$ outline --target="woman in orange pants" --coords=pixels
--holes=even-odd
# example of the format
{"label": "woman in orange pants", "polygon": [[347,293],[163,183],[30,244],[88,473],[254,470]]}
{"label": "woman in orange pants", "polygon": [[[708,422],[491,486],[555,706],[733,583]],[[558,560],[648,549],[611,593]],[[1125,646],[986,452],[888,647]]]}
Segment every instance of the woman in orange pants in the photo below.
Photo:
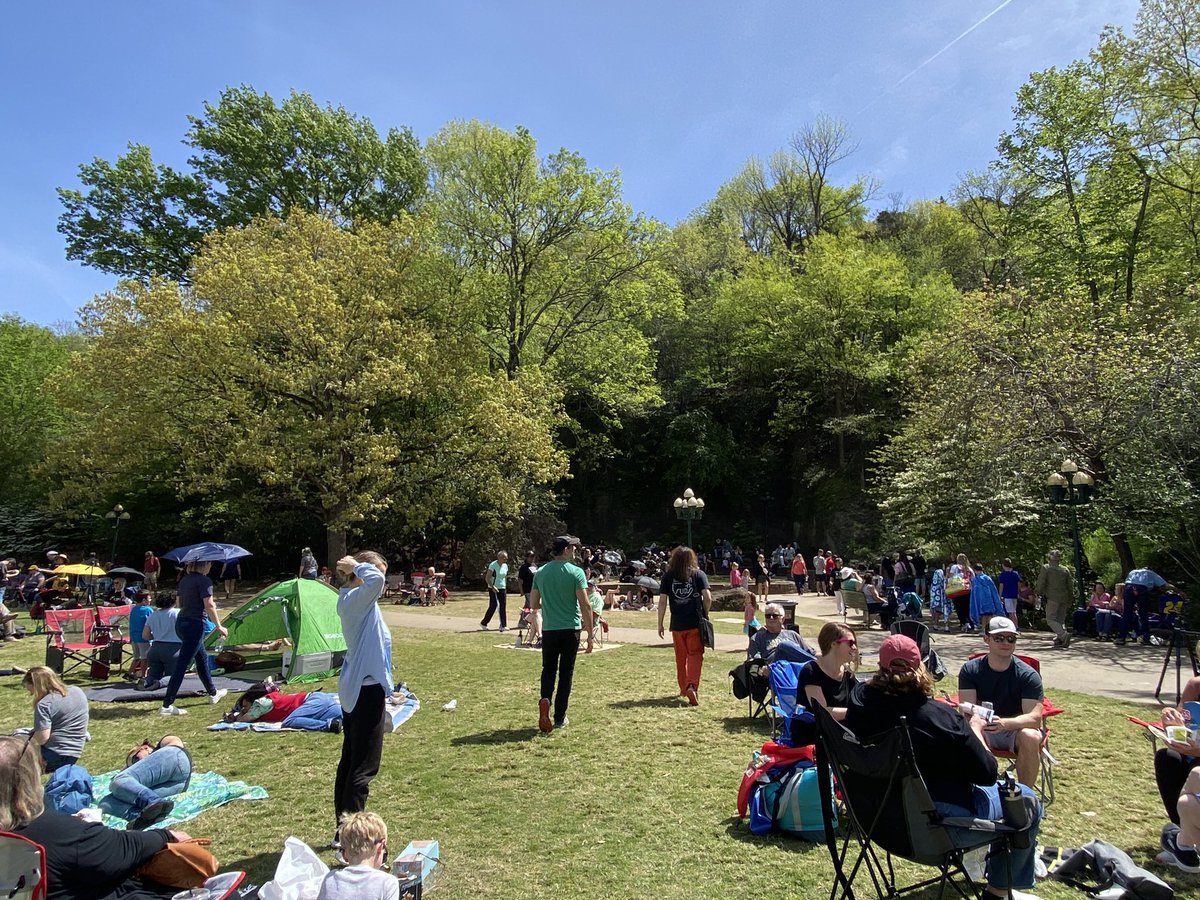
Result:
{"label": "woman in orange pants", "polygon": [[711,607],[712,597],[707,577],[699,568],[695,552],[689,547],[679,546],[671,554],[667,571],[661,580],[658,610],[658,635],[664,637],[664,617],[668,604],[671,612],[670,625],[676,660],[676,671],[680,694],[693,706],[698,704],[697,693],[700,682],[704,648],[700,635],[700,619]]}

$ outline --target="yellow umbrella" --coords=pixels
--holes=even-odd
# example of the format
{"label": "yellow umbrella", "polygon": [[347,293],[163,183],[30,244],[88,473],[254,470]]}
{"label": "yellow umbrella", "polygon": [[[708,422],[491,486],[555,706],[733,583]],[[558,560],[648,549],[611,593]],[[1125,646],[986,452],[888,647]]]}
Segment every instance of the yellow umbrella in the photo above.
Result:
{"label": "yellow umbrella", "polygon": [[55,574],[80,575],[92,577],[104,576],[107,573],[102,568],[85,564],[71,564],[67,565],[60,565],[51,571]]}

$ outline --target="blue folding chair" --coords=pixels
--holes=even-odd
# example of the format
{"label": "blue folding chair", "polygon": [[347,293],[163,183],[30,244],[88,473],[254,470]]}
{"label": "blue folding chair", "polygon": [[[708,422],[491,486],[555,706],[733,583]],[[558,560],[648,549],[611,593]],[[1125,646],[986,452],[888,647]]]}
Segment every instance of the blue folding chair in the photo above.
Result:
{"label": "blue folding chair", "polygon": [[[768,664],[767,673],[772,695],[768,702],[772,724],[772,732],[777,742],[794,746],[798,736],[793,735],[793,724],[802,722],[814,731],[810,733],[815,735],[815,720],[808,710],[805,699],[799,695],[799,673],[807,663],[815,658],[789,645],[794,655],[809,657],[803,661],[777,660]],[[801,744],[813,743],[813,738],[806,734],[807,739],[800,738]]]}

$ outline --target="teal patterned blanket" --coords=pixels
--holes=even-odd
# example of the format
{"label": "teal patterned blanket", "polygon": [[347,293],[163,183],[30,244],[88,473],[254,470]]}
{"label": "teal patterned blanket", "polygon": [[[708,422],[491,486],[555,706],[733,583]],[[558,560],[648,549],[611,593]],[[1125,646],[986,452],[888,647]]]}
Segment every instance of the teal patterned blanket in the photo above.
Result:
{"label": "teal patterned blanket", "polygon": [[[172,813],[154,828],[165,828],[193,819],[201,813],[234,800],[258,800],[267,798],[267,792],[263,787],[250,785],[240,781],[230,781],[215,772],[194,772],[187,791],[169,798],[175,803]],[[93,795],[97,804],[109,791],[109,784],[118,771],[93,776]],[[128,823],[123,819],[105,814],[102,823],[109,827],[124,830]]]}

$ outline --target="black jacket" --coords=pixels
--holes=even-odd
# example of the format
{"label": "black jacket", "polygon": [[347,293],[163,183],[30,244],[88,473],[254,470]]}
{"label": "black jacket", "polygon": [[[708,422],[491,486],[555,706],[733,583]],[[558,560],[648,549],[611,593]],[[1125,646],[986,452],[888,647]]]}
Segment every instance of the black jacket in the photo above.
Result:
{"label": "black jacket", "polygon": [[863,740],[895,727],[904,715],[912,738],[915,760],[933,800],[954,804],[970,810],[974,808],[972,785],[994,785],[998,776],[996,759],[971,730],[957,709],[947,704],[927,698],[922,694],[890,695],[862,683],[853,691],[844,725]]}
{"label": "black jacket", "polygon": [[168,843],[166,830],[126,831],[112,829],[47,809],[43,814],[16,833],[43,846],[46,850],[49,900],[145,900],[172,896],[177,891],[134,877],[135,870]]}

